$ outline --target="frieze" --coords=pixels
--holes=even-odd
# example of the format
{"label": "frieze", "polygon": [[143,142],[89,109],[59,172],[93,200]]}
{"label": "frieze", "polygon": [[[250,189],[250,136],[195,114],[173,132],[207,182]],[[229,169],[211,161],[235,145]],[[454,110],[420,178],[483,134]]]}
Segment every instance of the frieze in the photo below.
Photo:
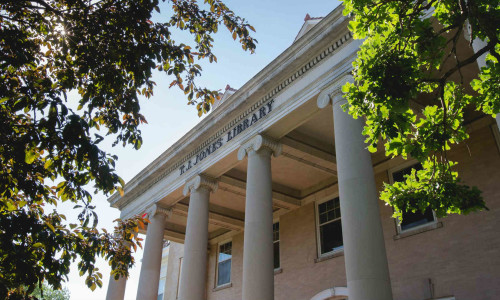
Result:
{"label": "frieze", "polygon": [[261,107],[257,110],[256,110],[251,114],[247,114],[245,118],[239,123],[228,129],[226,135],[218,138],[210,144],[194,155],[179,167],[179,175],[182,175],[186,172],[209,156],[214,153],[225,144],[229,142],[234,138],[258,122],[273,110],[274,99],[271,99]]}
{"label": "frieze", "polygon": [[[260,100],[253,105],[245,112],[224,127],[214,135],[203,143],[183,160],[178,161],[165,170],[150,183],[144,186],[136,192],[127,196],[128,200],[121,204],[126,205],[133,199],[137,197],[172,172],[176,170],[180,171],[180,166],[186,166],[183,168],[187,168],[186,163],[196,154],[201,152],[201,149],[205,149],[210,144],[217,143],[218,140],[224,136],[229,129],[234,130],[234,126],[249,115],[253,118],[253,114],[259,113],[259,107],[263,107],[268,99],[274,99],[274,96],[280,92],[289,85],[307,72],[314,66],[334,52],[349,40],[352,38],[352,33],[348,32],[338,40],[334,42],[328,47],[309,62],[305,64],[294,73],[287,79],[273,89]],[[223,146],[219,144],[215,147],[218,149]],[[221,143],[228,142],[223,139]],[[228,139],[226,135],[224,139]]]}

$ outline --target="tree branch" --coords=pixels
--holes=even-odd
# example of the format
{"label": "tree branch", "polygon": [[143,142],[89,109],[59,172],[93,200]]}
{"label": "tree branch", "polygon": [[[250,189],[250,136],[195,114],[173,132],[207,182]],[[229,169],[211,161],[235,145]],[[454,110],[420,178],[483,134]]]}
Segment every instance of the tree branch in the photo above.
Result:
{"label": "tree branch", "polygon": [[42,0],[34,0],[32,1],[41,5],[47,10],[53,12],[58,15],[62,15],[62,14],[59,10],[55,9],[44,1]]}
{"label": "tree branch", "polygon": [[441,78],[441,80],[444,80],[450,76],[459,69],[463,67],[476,61],[480,56],[494,48],[495,44],[497,44],[493,41],[490,41],[486,46],[467,59],[463,61],[457,63],[454,67],[444,74]]}

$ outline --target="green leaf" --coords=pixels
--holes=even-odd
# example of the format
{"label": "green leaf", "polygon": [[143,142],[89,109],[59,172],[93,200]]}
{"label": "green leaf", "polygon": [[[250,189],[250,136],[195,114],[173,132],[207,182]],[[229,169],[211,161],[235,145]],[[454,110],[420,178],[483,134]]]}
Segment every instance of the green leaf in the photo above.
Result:
{"label": "green leaf", "polygon": [[41,248],[45,246],[40,242],[38,242],[32,245],[34,246],[32,247],[37,248]]}
{"label": "green leaf", "polygon": [[27,164],[31,164],[37,159],[38,155],[38,153],[33,149],[29,148],[25,150],[25,161]]}
{"label": "green leaf", "polygon": [[47,222],[45,222],[46,226],[50,228],[51,231],[55,233],[55,228],[51,223]]}

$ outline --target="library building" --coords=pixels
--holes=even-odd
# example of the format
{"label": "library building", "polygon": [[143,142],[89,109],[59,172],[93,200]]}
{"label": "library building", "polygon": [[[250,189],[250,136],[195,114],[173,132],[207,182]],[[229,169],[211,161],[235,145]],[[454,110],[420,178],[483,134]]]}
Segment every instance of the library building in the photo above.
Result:
{"label": "library building", "polygon": [[[126,184],[124,195],[115,194],[108,199],[110,205],[120,210],[122,219],[147,213],[150,222],[143,232],[145,239],[137,300],[325,300],[329,299],[380,300],[500,300],[500,145],[499,122],[490,116],[475,114],[466,120],[470,137],[466,143],[455,145],[449,153],[450,160],[459,162],[457,167],[463,183],[480,188],[489,211],[438,218],[431,209],[421,213],[405,213],[402,223],[392,217],[393,209],[378,198],[384,183],[400,181],[412,170],[422,167],[413,159],[387,158],[382,145],[375,154],[368,151],[364,142],[362,119],[354,119],[340,107],[345,101],[340,88],[351,79],[352,64],[362,41],[353,39],[348,29],[349,18],[342,14],[342,6],[322,18],[307,17],[294,43],[239,89],[227,87],[210,114]],[[111,279],[107,293],[107,300],[124,300],[126,279]],[[464,80],[471,80],[484,62],[468,65]]]}

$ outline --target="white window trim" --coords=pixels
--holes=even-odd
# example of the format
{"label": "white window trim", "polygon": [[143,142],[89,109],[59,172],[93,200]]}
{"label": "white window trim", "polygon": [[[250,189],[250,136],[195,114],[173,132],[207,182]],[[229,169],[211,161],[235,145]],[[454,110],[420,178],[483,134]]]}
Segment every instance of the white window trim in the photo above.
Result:
{"label": "white window trim", "polygon": [[177,280],[176,295],[176,299],[178,299],[179,295],[179,291],[180,283],[182,268],[183,257],[179,257],[179,261],[178,276]]}
{"label": "white window trim", "polygon": [[[318,259],[323,258],[335,256],[335,254],[343,253],[344,249],[344,246],[339,247],[331,251],[322,254],[321,251],[321,237],[320,233],[319,214],[319,205],[323,203],[334,199],[340,196],[336,193],[315,202],[315,216],[316,230],[317,252]],[[328,222],[328,223],[333,222],[339,219],[338,217],[337,219],[329,221]]]}
{"label": "white window trim", "polygon": [[218,269],[220,261],[219,260],[219,256],[220,246],[227,243],[231,242],[232,244],[232,239],[228,239],[223,241],[222,241],[217,244],[216,258],[215,273],[215,280],[214,287],[217,291],[219,287],[220,288],[231,287],[232,285],[232,268],[233,250],[233,246],[231,243],[231,266],[230,279],[228,283],[223,283],[225,284],[218,285]]}
{"label": "white window trim", "polygon": [[[279,244],[279,266],[278,268],[274,268],[275,273],[281,270],[281,245],[280,241],[281,237],[281,223],[280,226],[279,230],[278,228],[279,239],[276,241],[274,241],[274,232],[273,233],[273,250],[274,248],[274,244],[277,243]],[[280,223],[280,221],[278,219],[277,221],[273,221],[273,226],[274,227],[274,224]],[[273,267],[274,265],[274,260],[273,262]],[[273,227],[273,231],[274,231],[274,229]]]}
{"label": "white window trim", "polygon": [[[438,221],[436,214],[434,210],[432,210],[433,216],[433,221],[407,229],[402,230],[401,225],[401,223],[399,219],[395,219],[397,234],[407,233],[410,232],[417,231],[423,228],[434,227],[437,225]],[[394,184],[393,173],[400,171],[406,168],[416,164],[419,163],[416,159],[408,159],[406,162],[390,169],[387,170],[390,184]]]}

